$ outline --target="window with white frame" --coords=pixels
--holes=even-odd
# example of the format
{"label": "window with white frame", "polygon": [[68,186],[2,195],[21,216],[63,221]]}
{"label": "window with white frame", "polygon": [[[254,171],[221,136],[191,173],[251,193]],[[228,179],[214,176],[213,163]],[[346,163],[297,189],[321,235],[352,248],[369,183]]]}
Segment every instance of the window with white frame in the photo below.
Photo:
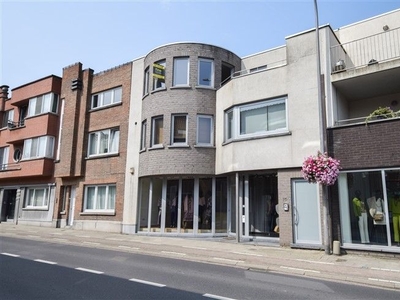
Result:
{"label": "window with white frame", "polygon": [[166,59],[155,62],[153,65],[153,90],[161,89],[165,89],[165,75]]}
{"label": "window with white frame", "polygon": [[28,114],[29,117],[42,114],[51,112],[53,113],[57,113],[58,105],[58,95],[53,93],[50,93],[29,99]]}
{"label": "window with white frame", "polygon": [[13,108],[12,110],[8,110],[3,113],[2,128],[8,127],[10,121],[10,125],[13,126],[14,112]]}
{"label": "window with white frame", "polygon": [[140,150],[144,150],[146,147],[146,136],[147,126],[147,122],[145,119],[142,123],[141,130],[141,135]]}
{"label": "window with white frame", "polygon": [[25,208],[46,208],[48,207],[49,189],[48,187],[36,187],[34,188],[28,188],[27,190],[25,202]]}
{"label": "window with white frame", "polygon": [[151,147],[163,146],[163,116],[152,117],[152,122],[151,141]]}
{"label": "window with white frame", "polygon": [[148,66],[145,70],[144,75],[144,82],[143,95],[147,95],[149,92],[149,68]]}
{"label": "window with white frame", "polygon": [[119,149],[119,137],[120,133],[119,129],[113,128],[115,129],[108,129],[90,133],[89,136],[89,141],[88,152],[89,156],[94,156],[108,154],[113,154],[118,153]]}
{"label": "window with white frame", "polygon": [[116,188],[115,184],[111,184],[109,185],[99,185],[87,186],[85,187],[84,208],[84,212],[115,212]]}
{"label": "window with white frame", "polygon": [[30,159],[47,157],[48,158],[53,158],[54,154],[54,146],[55,138],[51,136],[40,136],[42,137],[38,137],[24,140],[22,159]]}
{"label": "window with white frame", "polygon": [[172,115],[171,134],[171,145],[187,145],[187,115],[184,115],[180,114],[178,115]]}
{"label": "window with white frame", "polygon": [[0,170],[6,170],[7,168],[9,152],[9,147],[3,147],[1,148],[0,149]]}
{"label": "window with white frame", "polygon": [[122,87],[119,87],[105,91],[92,95],[91,109],[112,105],[118,103],[122,102]]}
{"label": "window with white frame", "polygon": [[278,98],[280,99],[269,100],[233,107],[233,108],[225,112],[225,140],[257,136],[261,136],[287,130],[286,98]]}
{"label": "window with white frame", "polygon": [[197,138],[196,143],[197,145],[212,146],[213,144],[213,117],[209,115],[198,115],[197,118]]}
{"label": "window with white frame", "polygon": [[198,65],[198,86],[214,87],[214,63],[212,59],[199,58]]}
{"label": "window with white frame", "polygon": [[181,57],[177,58],[174,58],[173,82],[173,86],[188,86],[189,84],[189,58],[187,57]]}

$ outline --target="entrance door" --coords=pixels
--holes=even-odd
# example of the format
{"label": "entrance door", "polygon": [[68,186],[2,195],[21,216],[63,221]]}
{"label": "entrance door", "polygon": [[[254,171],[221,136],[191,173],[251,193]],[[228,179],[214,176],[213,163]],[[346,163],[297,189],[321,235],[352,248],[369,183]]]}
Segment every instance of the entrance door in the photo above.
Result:
{"label": "entrance door", "polygon": [[74,218],[75,205],[76,195],[76,188],[75,186],[71,186],[70,193],[70,202],[67,226],[73,226]]}
{"label": "entrance door", "polygon": [[1,221],[6,221],[9,219],[14,219],[15,209],[16,198],[16,194],[17,190],[15,189],[5,190],[4,189],[2,206],[1,213]]}
{"label": "entrance door", "polygon": [[311,184],[304,180],[292,180],[292,215],[294,234],[294,244],[308,244],[321,245],[320,213],[318,194],[318,184]]}

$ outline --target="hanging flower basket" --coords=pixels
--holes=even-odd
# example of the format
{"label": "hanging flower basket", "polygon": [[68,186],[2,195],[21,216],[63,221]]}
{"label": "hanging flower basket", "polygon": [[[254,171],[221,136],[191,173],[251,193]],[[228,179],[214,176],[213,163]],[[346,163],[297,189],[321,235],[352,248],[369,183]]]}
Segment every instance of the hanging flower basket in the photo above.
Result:
{"label": "hanging flower basket", "polygon": [[307,157],[303,163],[302,167],[302,171],[303,178],[307,180],[310,183],[319,183],[325,185],[333,185],[336,181],[339,174],[340,165],[340,161],[328,156],[325,152],[325,154],[318,152],[317,156],[311,156]]}

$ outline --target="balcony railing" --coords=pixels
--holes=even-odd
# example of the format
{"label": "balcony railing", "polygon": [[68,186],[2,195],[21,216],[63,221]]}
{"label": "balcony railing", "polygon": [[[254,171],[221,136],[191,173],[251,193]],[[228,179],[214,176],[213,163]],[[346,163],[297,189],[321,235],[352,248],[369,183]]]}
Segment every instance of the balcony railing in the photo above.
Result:
{"label": "balcony railing", "polygon": [[4,171],[8,171],[19,170],[21,169],[20,165],[17,163],[12,163],[8,164],[1,164],[0,167],[0,172]]}
{"label": "balcony railing", "polygon": [[332,73],[336,73],[351,69],[362,67],[398,58],[400,58],[400,28],[389,30],[368,37],[337,45],[331,47],[331,51]]}
{"label": "balcony railing", "polygon": [[22,127],[26,126],[25,125],[25,120],[22,120],[18,122],[8,121],[7,126],[8,129],[14,129]]}
{"label": "balcony railing", "polygon": [[356,118],[348,119],[344,119],[336,121],[334,126],[336,127],[350,125],[358,124],[362,123],[367,124],[370,122],[373,123],[373,122],[389,120],[398,119],[400,120],[400,116],[393,117],[388,115],[379,115],[381,116],[377,116],[367,117],[369,116]]}

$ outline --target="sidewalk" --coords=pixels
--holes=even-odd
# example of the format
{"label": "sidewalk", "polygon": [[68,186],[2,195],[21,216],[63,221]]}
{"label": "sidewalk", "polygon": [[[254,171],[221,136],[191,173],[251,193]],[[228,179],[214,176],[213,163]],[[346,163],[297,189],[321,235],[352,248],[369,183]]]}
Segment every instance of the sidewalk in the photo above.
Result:
{"label": "sidewalk", "polygon": [[36,240],[47,242],[106,249],[110,250],[166,257],[200,262],[224,265],[263,272],[274,272],[285,274],[366,285],[400,290],[400,261],[398,257],[363,254],[327,255],[323,251],[283,248],[277,245],[258,242],[236,243],[236,240],[227,238],[191,238],[130,235],[103,232],[16,225],[9,223],[0,223],[0,236]]}

